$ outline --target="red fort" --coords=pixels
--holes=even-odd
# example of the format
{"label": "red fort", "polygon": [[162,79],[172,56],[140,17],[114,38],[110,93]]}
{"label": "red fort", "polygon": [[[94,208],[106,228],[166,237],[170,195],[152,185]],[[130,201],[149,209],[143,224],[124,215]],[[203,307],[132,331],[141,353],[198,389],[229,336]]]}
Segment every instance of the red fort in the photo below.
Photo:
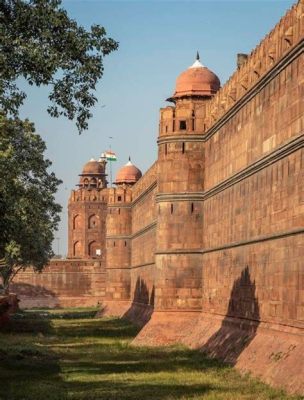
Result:
{"label": "red fort", "polygon": [[175,88],[168,99],[169,105],[160,110],[158,153],[155,163],[144,174],[130,161],[118,172],[114,188],[107,185],[105,159],[89,161],[83,168],[77,189],[72,191],[69,202],[69,236],[68,259],[52,261],[42,274],[24,272],[16,278],[14,286],[23,306],[72,306],[100,304],[102,314],[122,316],[143,327],[134,343],[152,345],[182,343],[234,364],[241,371],[249,371],[272,384],[285,387],[290,392],[304,393],[304,169],[304,2],[299,0],[249,55],[239,55],[237,70],[222,87],[216,74],[203,65],[198,57],[192,65],[178,76]]}

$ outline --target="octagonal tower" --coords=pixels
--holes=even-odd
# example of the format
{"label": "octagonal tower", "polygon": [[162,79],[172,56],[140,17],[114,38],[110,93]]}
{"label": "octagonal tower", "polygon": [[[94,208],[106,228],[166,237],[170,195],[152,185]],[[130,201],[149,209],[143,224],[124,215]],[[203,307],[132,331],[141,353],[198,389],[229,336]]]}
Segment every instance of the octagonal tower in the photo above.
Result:
{"label": "octagonal tower", "polygon": [[160,122],[158,144],[158,194],[156,198],[158,210],[156,262],[156,286],[157,290],[155,307],[155,311],[198,311],[201,307],[201,262],[202,256],[200,250],[203,246],[203,213],[202,194],[204,187],[204,145],[203,136],[205,131],[206,111],[206,105],[220,88],[220,82],[217,76],[206,67],[202,65],[197,54],[197,58],[193,65],[177,77],[175,92],[168,100],[174,104],[160,110]]}

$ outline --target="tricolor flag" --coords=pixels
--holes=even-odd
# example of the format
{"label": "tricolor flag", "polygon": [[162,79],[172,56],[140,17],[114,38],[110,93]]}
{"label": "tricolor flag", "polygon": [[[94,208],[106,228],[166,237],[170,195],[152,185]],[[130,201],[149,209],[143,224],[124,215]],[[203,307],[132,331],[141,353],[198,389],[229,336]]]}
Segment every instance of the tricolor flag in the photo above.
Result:
{"label": "tricolor flag", "polygon": [[104,153],[103,154],[105,158],[109,161],[117,161],[117,159],[116,155],[113,151],[109,150]]}

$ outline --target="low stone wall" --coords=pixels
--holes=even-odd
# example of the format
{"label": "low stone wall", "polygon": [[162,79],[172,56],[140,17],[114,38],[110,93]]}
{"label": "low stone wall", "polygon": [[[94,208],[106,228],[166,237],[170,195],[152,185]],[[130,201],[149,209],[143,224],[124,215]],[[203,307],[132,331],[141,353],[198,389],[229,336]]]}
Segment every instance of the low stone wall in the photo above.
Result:
{"label": "low stone wall", "polygon": [[15,278],[10,290],[17,294],[20,301],[20,308],[44,307],[48,308],[63,307],[84,307],[95,306],[100,304],[105,293],[105,271],[104,267],[100,262],[92,260],[52,260],[48,266],[40,273],[34,271],[30,269],[20,272]]}

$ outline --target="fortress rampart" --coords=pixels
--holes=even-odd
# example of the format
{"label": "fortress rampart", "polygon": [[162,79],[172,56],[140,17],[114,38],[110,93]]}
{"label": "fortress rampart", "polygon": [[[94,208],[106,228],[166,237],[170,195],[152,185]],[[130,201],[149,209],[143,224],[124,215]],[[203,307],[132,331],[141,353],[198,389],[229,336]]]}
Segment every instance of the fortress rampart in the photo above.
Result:
{"label": "fortress rampart", "polygon": [[20,308],[47,307],[45,308],[64,307],[87,307],[96,306],[101,303],[101,299],[105,297],[105,266],[100,262],[96,260],[87,260],[79,259],[77,260],[52,260],[49,265],[45,267],[42,273],[35,272],[32,270],[26,270],[21,272],[15,277],[14,282],[11,286],[11,291],[18,294]]}
{"label": "fortress rampart", "polygon": [[[40,286],[59,293],[60,302],[49,301],[49,305],[65,304],[67,296],[73,303],[73,293],[102,302],[102,314],[124,316],[143,327],[134,343],[154,345],[180,342],[231,363],[244,372],[251,372],[272,384],[285,387],[288,391],[303,393],[304,311],[304,1],[300,0],[283,18],[248,57],[222,88],[216,75],[201,64],[199,59],[178,77],[174,94],[168,100],[174,104],[160,109],[160,117],[157,160],[144,175],[130,162],[119,171],[115,188],[107,188],[105,177],[105,162],[91,161],[85,165],[80,181],[80,188],[73,193],[70,201],[69,264],[52,265],[39,275],[23,272],[15,282],[30,282],[33,287]],[[83,251],[83,265],[72,267],[77,251]],[[66,285],[60,279],[61,272],[76,279]],[[75,224],[75,216],[79,216],[79,225]]]}

